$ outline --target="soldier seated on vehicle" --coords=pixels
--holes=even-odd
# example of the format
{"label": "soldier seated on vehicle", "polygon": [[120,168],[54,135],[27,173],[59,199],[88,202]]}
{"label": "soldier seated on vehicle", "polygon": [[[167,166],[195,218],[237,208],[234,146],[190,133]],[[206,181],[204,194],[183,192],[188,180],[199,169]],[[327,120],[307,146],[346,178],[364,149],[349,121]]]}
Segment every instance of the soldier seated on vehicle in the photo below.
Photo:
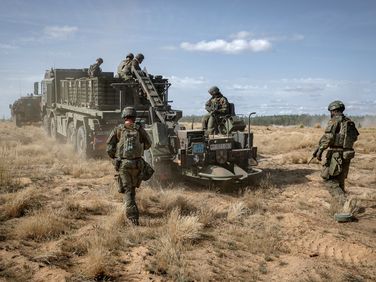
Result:
{"label": "soldier seated on vehicle", "polygon": [[202,123],[202,127],[206,132],[208,134],[218,133],[218,125],[219,127],[218,121],[220,117],[226,116],[229,112],[229,104],[227,98],[223,96],[218,87],[213,85],[208,91],[212,97],[205,103],[205,109],[209,113],[203,116]]}
{"label": "soldier seated on vehicle", "polygon": [[101,75],[102,71],[100,67],[100,66],[103,62],[103,59],[101,58],[97,58],[96,63],[89,66],[88,73],[89,77],[97,77]]}
{"label": "soldier seated on vehicle", "polygon": [[118,77],[122,78],[126,80],[133,77],[132,76],[131,69],[132,61],[134,58],[134,57],[133,53],[129,53],[126,57],[125,60],[122,60],[117,69]]}

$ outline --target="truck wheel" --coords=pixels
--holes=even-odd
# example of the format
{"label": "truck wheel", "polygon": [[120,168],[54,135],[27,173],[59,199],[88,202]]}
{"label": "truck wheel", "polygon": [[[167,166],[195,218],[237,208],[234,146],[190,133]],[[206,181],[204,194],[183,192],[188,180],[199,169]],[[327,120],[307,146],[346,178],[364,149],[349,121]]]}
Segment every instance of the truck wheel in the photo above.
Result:
{"label": "truck wheel", "polygon": [[57,135],[58,135],[57,131],[56,122],[55,118],[51,118],[50,121],[50,133],[52,138],[57,139]]}
{"label": "truck wheel", "polygon": [[46,114],[43,118],[43,127],[48,136],[51,136],[50,125],[50,119]]}
{"label": "truck wheel", "polygon": [[15,118],[15,122],[17,127],[21,127],[21,116],[18,114],[16,114]]}
{"label": "truck wheel", "polygon": [[77,150],[76,134],[77,135],[74,125],[73,121],[72,121],[70,122],[69,122],[67,130],[67,142],[72,145],[75,151]]}
{"label": "truck wheel", "polygon": [[92,156],[92,151],[88,145],[88,138],[87,133],[84,127],[85,126],[80,126],[77,131],[76,138],[76,147],[78,155],[83,159],[88,158]]}

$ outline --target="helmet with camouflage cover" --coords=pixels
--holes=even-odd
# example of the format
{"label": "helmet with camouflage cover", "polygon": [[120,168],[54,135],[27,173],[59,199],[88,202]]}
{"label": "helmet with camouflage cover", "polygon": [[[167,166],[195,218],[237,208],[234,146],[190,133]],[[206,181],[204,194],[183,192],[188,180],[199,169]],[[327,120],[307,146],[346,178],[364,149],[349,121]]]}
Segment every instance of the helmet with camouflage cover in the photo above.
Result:
{"label": "helmet with camouflage cover", "polygon": [[134,54],[132,53],[128,53],[126,56],[126,58],[128,58],[132,60],[134,58]]}
{"label": "helmet with camouflage cover", "polygon": [[97,62],[101,64],[103,63],[103,59],[99,57],[99,58],[96,59]]}
{"label": "helmet with camouflage cover", "polygon": [[331,102],[328,107],[328,111],[332,111],[337,110],[341,112],[343,112],[345,110],[345,106],[343,102],[338,100]]}
{"label": "helmet with camouflage cover", "polygon": [[216,86],[211,87],[208,91],[211,95],[215,95],[220,94],[220,91],[218,87]]}
{"label": "helmet with camouflage cover", "polygon": [[136,55],[135,58],[135,60],[136,58],[139,63],[141,63],[144,59],[144,55],[140,53]]}
{"label": "helmet with camouflage cover", "polygon": [[127,107],[123,109],[121,116],[123,118],[136,117],[137,115],[135,108],[131,107]]}

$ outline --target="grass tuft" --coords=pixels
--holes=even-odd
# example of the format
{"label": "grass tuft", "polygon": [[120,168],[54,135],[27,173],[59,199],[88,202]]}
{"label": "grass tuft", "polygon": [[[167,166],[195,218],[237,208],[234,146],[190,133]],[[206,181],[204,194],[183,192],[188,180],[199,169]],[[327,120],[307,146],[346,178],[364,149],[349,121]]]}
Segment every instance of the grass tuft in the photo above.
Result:
{"label": "grass tuft", "polygon": [[56,238],[67,231],[69,228],[68,222],[62,218],[54,212],[49,210],[43,210],[29,217],[24,218],[15,228],[15,233],[18,238],[25,239],[30,239],[38,241],[48,240]]}

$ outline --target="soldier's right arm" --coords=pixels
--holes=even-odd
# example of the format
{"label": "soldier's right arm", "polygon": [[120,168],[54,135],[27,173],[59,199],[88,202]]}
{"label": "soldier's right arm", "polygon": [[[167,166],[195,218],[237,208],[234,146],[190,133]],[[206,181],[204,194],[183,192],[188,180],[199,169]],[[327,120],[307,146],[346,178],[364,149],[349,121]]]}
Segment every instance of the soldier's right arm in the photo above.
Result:
{"label": "soldier's right arm", "polygon": [[110,158],[114,159],[116,156],[116,148],[118,141],[118,136],[117,132],[118,128],[114,128],[116,129],[113,129],[106,142],[107,143],[107,147],[106,151]]}

